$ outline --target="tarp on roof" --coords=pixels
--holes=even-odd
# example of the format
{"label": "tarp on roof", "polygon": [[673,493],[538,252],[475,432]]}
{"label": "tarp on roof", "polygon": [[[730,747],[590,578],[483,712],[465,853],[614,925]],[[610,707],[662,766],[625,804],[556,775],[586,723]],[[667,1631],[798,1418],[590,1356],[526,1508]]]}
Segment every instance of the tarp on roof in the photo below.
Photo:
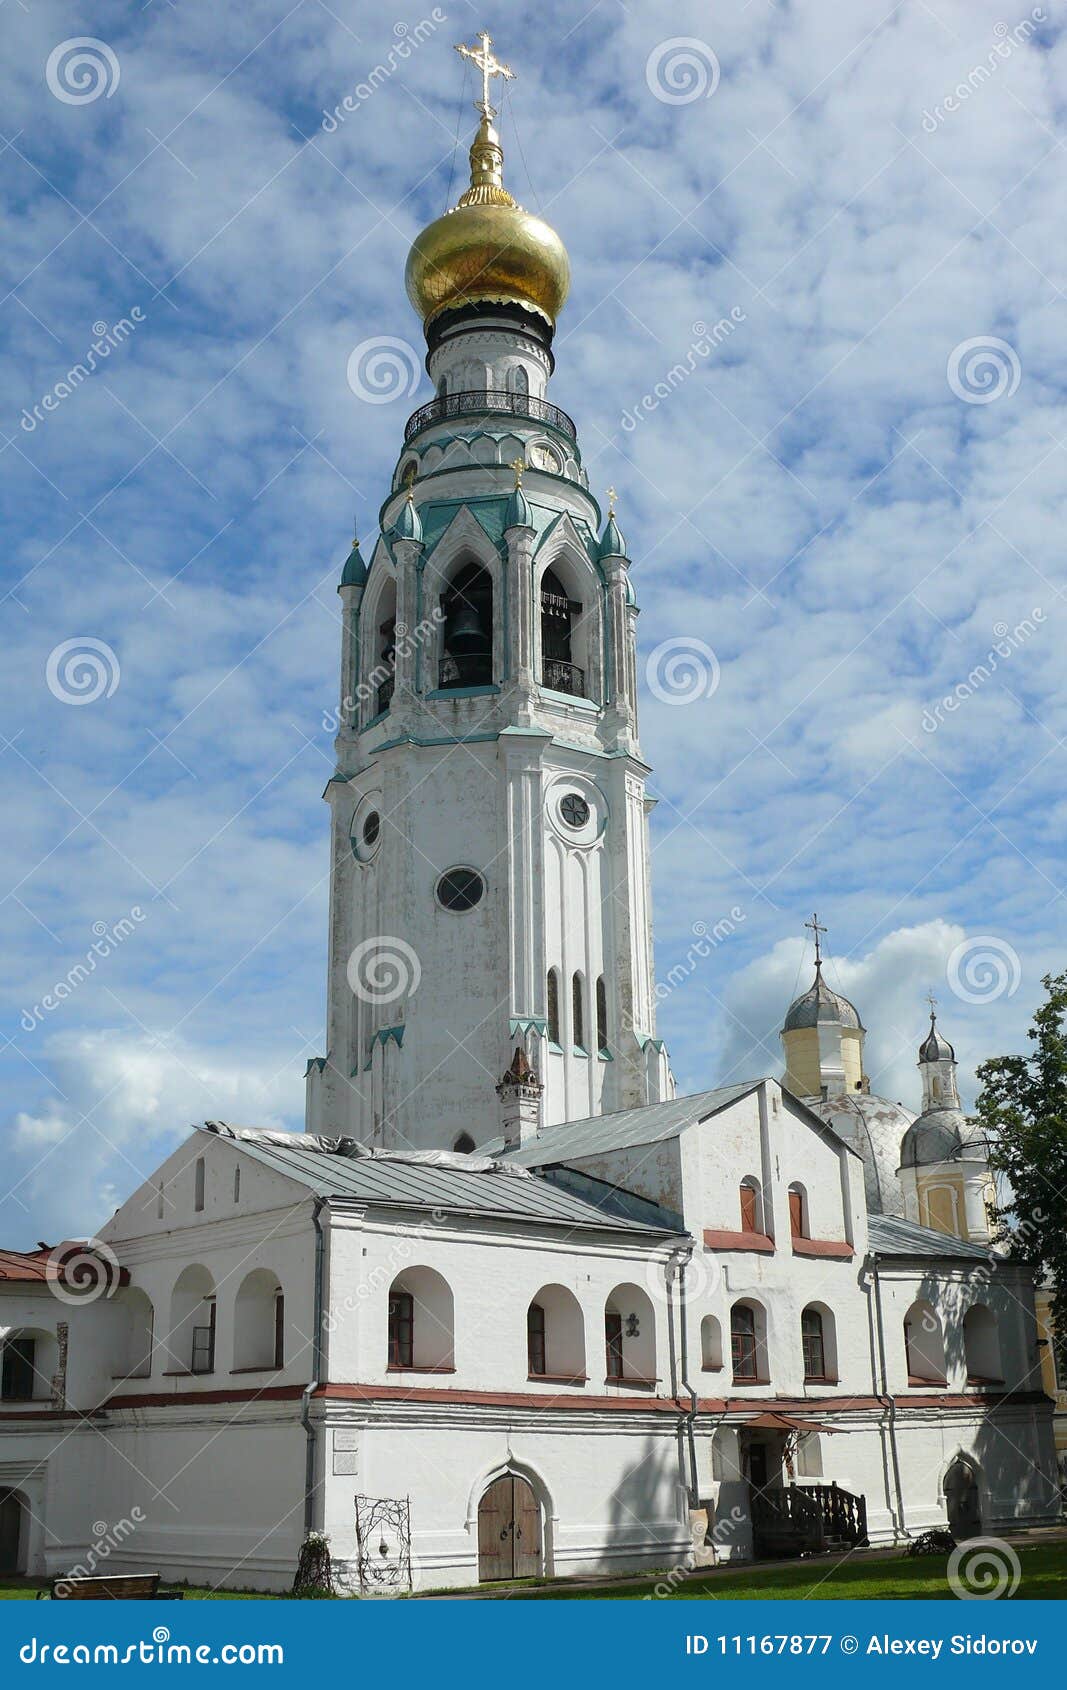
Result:
{"label": "tarp on roof", "polygon": [[[218,1122],[198,1129],[229,1139],[240,1151],[322,1197],[403,1209],[479,1215],[630,1235],[641,1234],[659,1241],[677,1231],[671,1224],[654,1225],[614,1212],[611,1186],[599,1202],[592,1193],[582,1198],[537,1175],[515,1176],[516,1171],[484,1157],[451,1156],[447,1165],[406,1154],[353,1155],[323,1149],[322,1141],[304,1142],[313,1135],[231,1129]],[[471,1161],[488,1164],[484,1169],[470,1167]]]}

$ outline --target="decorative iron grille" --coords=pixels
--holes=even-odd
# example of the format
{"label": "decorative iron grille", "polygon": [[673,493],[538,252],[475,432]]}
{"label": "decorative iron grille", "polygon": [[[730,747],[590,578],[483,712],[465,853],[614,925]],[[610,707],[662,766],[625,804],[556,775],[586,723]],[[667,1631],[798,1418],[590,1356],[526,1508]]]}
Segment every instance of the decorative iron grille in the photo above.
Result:
{"label": "decorative iron grille", "polygon": [[382,1499],[356,1495],[355,1500],[359,1587],[364,1594],[390,1594],[412,1589],[410,1499]]}

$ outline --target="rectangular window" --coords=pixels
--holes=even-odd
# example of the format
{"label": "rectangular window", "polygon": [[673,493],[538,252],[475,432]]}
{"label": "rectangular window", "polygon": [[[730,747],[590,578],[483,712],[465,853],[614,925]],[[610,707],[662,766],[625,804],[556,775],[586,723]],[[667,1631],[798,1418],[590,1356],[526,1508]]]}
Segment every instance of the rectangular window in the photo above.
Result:
{"label": "rectangular window", "polygon": [[545,1313],[543,1307],[535,1303],[529,1306],[527,1317],[528,1355],[528,1372],[530,1376],[543,1376],[547,1371]]}
{"label": "rectangular window", "polygon": [[622,1317],[617,1311],[608,1309],[605,1314],[605,1328],[607,1375],[609,1380],[621,1380],[624,1376],[623,1339]]}
{"label": "rectangular window", "polygon": [[734,1309],[731,1319],[731,1343],[733,1375],[735,1380],[754,1381],[758,1380],[758,1357],[754,1314],[750,1309],[742,1307]]}
{"label": "rectangular window", "polygon": [[209,1306],[209,1316],[207,1324],[198,1325],[193,1327],[190,1371],[195,1374],[206,1374],[214,1372],[215,1361],[216,1305],[213,1299]]}
{"label": "rectangular window", "polygon": [[412,1294],[401,1292],[390,1295],[388,1313],[388,1366],[398,1368],[411,1368],[413,1364],[414,1307]]}
{"label": "rectangular window", "polygon": [[547,1029],[549,1041],[558,1047],[561,1043],[560,1032],[559,979],[558,972],[554,969],[548,972],[547,979]]}
{"label": "rectangular window", "polygon": [[2,1386],[0,1390],[3,1400],[29,1400],[35,1396],[36,1356],[36,1340],[29,1337],[9,1338],[3,1346],[2,1369]]}
{"label": "rectangular window", "polygon": [[585,1050],[584,1003],[583,982],[580,974],[575,973],[572,978],[572,1036],[574,1046],[580,1050]]}
{"label": "rectangular window", "polygon": [[604,976],[599,976],[596,985],[597,1048],[599,1052],[607,1052],[608,1048],[607,1004],[606,985]]}
{"label": "rectangular window", "polygon": [[804,1224],[803,1205],[803,1197],[801,1192],[792,1190],[789,1193],[789,1208],[791,1235],[794,1238],[802,1238],[806,1236]]}
{"label": "rectangular window", "polygon": [[749,1233],[759,1232],[757,1208],[757,1194],[753,1185],[743,1184],[740,1188],[741,1231]]}
{"label": "rectangular window", "polygon": [[205,1162],[203,1156],[196,1159],[194,1174],[194,1211],[203,1212],[205,1205]]}
{"label": "rectangular window", "polygon": [[239,1164],[235,1168],[234,1172],[233,1189],[233,1200],[236,1205],[240,1200],[241,1182],[241,1168]]}
{"label": "rectangular window", "polygon": [[802,1318],[802,1343],[805,1380],[821,1380],[826,1378],[824,1342],[822,1321],[817,1312],[805,1313]]}
{"label": "rectangular window", "polygon": [[278,1292],[275,1297],[274,1310],[274,1367],[281,1369],[284,1365],[284,1293]]}

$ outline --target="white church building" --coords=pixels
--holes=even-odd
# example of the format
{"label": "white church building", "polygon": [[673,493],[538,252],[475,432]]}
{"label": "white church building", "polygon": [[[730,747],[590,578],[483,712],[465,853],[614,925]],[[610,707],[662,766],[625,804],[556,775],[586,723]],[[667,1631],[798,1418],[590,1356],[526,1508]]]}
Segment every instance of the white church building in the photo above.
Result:
{"label": "white church building", "polygon": [[341,707],[334,776],[326,1050],[308,1068],[306,1132],[283,1133],[208,1121],[83,1245],[0,1253],[0,1570],[59,1575],[95,1562],[223,1587],[289,1588],[306,1533],[325,1532],[339,1577],[353,1591],[463,1586],[521,1576],[620,1572],[904,1541],[935,1525],[992,1535],[1051,1523],[1060,1507],[1029,1270],[989,1247],[987,1163],[960,1110],[953,1051],[934,1022],[920,1046],[921,1114],[869,1095],[859,1012],[825,982],[816,921],[816,978],[784,1020],[785,1072],[678,1098],[656,1021],[646,777],[638,736],[634,593],[624,537],[590,492],[574,423],[548,398],[555,322],[568,288],[567,256],[556,234],[510,198],[488,89],[495,67],[485,38],[473,57],[485,76],[468,191],[413,244],[407,290],[424,323],[434,397],[409,419],[374,543],[344,563]]}

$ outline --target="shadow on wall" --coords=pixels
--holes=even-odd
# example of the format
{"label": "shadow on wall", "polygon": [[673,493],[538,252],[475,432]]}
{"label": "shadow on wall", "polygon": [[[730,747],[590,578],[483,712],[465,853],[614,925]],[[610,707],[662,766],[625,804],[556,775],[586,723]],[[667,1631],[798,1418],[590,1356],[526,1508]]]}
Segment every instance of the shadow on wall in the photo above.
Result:
{"label": "shadow on wall", "polygon": [[600,1565],[606,1571],[641,1570],[644,1566],[661,1567],[678,1555],[674,1547],[679,1537],[687,1537],[687,1506],[684,1495],[679,1495],[681,1429],[675,1436],[646,1437],[640,1457],[625,1470],[611,1494],[607,1515],[607,1538]]}

